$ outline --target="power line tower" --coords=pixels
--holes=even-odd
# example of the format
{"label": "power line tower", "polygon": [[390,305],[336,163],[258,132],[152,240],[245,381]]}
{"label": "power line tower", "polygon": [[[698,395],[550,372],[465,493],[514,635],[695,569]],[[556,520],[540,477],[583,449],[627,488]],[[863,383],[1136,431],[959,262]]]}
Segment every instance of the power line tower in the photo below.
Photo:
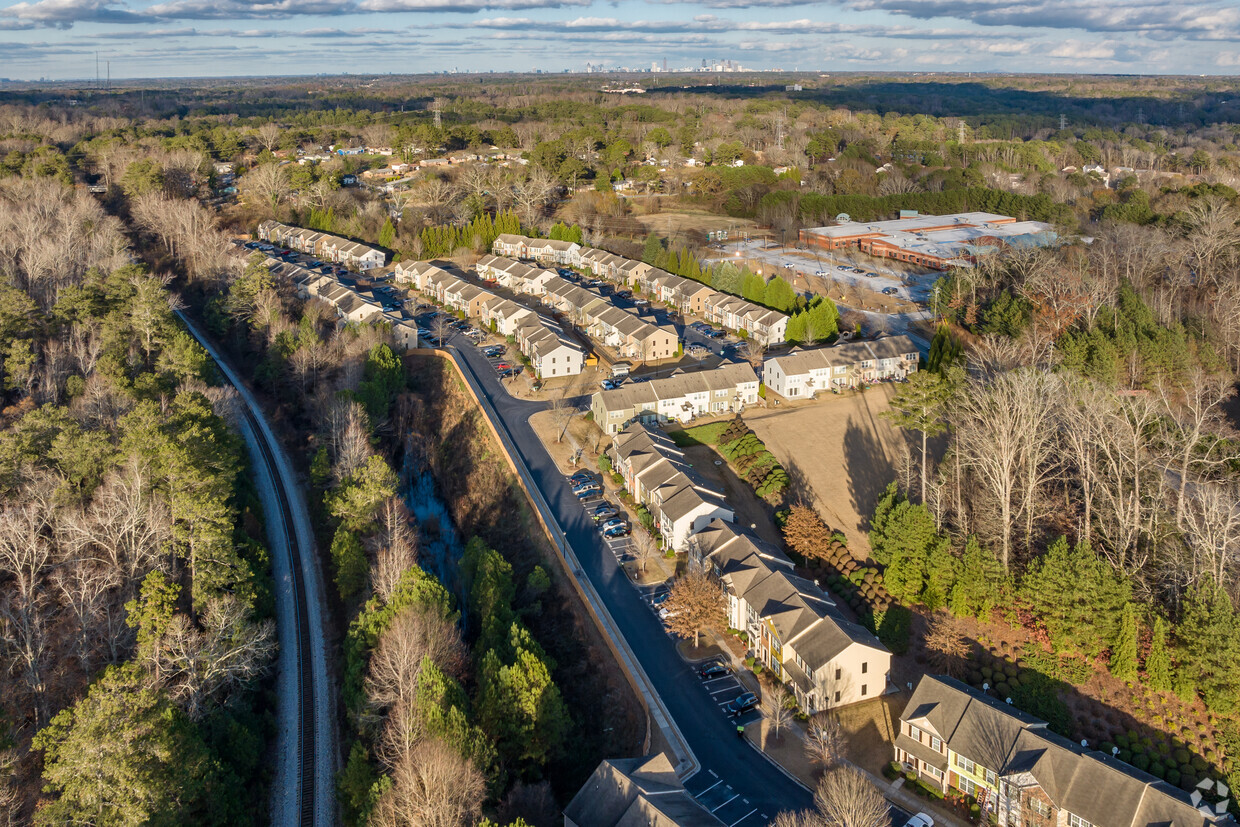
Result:
{"label": "power line tower", "polygon": [[1144,124],[1146,120],[1146,116],[1144,112],[1143,107],[1139,107],[1138,111],[1136,115],[1136,119],[1139,124]]}
{"label": "power line tower", "polygon": [[966,124],[962,119],[958,123],[958,142],[961,144],[965,143]]}
{"label": "power line tower", "polygon": [[1061,113],[1059,116],[1059,129],[1061,132],[1066,130],[1067,126],[1066,114]]}
{"label": "power line tower", "polygon": [[441,113],[441,107],[442,105],[440,99],[436,98],[432,103],[433,121],[435,126],[439,128],[442,124]]}

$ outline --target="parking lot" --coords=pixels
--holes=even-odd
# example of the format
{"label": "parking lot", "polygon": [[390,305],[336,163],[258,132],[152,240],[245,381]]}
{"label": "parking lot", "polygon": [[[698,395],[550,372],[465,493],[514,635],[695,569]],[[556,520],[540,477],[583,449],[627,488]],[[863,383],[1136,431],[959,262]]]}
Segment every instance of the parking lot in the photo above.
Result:
{"label": "parking lot", "polygon": [[746,798],[735,792],[732,787],[723,782],[713,771],[709,769],[698,773],[687,781],[685,785],[687,791],[707,810],[729,827],[747,827],[767,824],[771,817],[766,813],[762,812]]}
{"label": "parking lot", "polygon": [[[602,536],[603,543],[621,565],[634,560],[631,537],[627,533],[623,536],[610,537]],[[586,512],[592,515],[597,508],[605,503],[615,508],[615,504],[605,499],[602,490],[579,499]],[[631,527],[624,512],[617,508],[617,516],[596,520],[600,527],[610,519],[620,519],[631,531]],[[596,474],[590,473],[590,479],[601,487],[601,478]]]}

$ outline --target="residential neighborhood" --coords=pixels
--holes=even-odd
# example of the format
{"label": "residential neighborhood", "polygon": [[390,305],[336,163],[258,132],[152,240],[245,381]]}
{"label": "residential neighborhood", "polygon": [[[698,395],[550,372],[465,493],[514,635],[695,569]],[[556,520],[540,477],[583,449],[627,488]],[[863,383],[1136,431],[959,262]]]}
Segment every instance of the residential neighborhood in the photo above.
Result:
{"label": "residential neighborhood", "polygon": [[749,363],[729,363],[712,370],[704,370],[691,373],[677,373],[663,379],[653,379],[638,383],[631,382],[612,390],[602,390],[593,394],[590,408],[595,421],[605,434],[614,435],[635,421],[646,423],[688,422],[703,416],[720,416],[740,412],[759,403],[759,378]]}

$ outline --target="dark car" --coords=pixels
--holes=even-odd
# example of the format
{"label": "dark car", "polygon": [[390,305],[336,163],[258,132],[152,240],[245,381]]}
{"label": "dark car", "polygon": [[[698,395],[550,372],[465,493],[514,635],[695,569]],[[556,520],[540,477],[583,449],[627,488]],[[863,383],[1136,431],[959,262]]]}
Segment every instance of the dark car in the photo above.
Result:
{"label": "dark car", "polygon": [[664,591],[652,598],[651,603],[653,607],[657,608],[661,606],[666,602],[670,595],[670,591]]}
{"label": "dark car", "polygon": [[758,705],[759,700],[755,694],[751,692],[747,692],[738,696],[725,706],[725,710],[732,716],[737,716],[753,708]]}
{"label": "dark car", "polygon": [[614,539],[627,536],[630,532],[630,527],[626,524],[617,525],[603,531],[603,536],[608,539]]}
{"label": "dark car", "polygon": [[488,357],[498,357],[503,355],[506,349],[502,346],[496,345],[491,345],[484,350],[483,354]]}
{"label": "dark car", "polygon": [[729,674],[729,669],[722,664],[717,662],[707,664],[698,669],[698,673],[700,678],[707,679],[722,677]]}
{"label": "dark car", "polygon": [[510,378],[515,377],[521,374],[523,369],[519,367],[513,367],[500,371],[499,376],[502,378]]}
{"label": "dark car", "polygon": [[597,522],[601,520],[608,520],[617,516],[619,512],[615,507],[607,503],[603,503],[592,512],[592,518]]}
{"label": "dark car", "polygon": [[581,470],[576,472],[567,478],[570,484],[577,485],[595,481],[594,480],[594,476],[589,471]]}

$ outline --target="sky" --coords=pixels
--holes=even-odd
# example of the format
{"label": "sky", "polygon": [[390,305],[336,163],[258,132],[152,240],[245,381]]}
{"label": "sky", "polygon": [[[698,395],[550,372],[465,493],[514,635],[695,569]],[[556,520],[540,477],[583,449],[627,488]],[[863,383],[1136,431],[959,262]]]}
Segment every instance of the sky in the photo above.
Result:
{"label": "sky", "polygon": [[94,78],[97,54],[102,67],[110,62],[112,78],[506,71],[583,71],[588,64],[649,69],[654,64],[672,69],[726,60],[754,69],[837,71],[943,71],[1233,75],[1240,72],[1240,0],[803,0],[154,0],[0,0],[0,78],[56,80]]}

